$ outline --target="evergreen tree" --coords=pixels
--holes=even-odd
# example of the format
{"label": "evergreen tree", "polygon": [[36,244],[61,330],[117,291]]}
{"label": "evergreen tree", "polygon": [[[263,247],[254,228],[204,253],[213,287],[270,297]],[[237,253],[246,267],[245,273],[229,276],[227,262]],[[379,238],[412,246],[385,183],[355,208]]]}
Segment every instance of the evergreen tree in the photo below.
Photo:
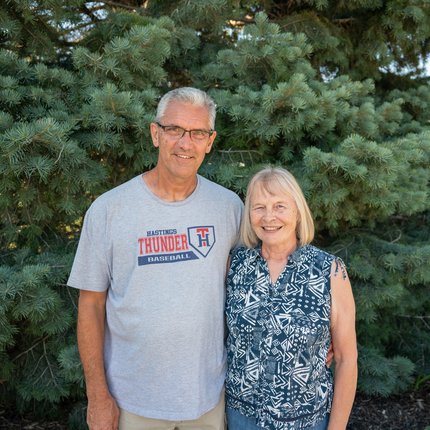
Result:
{"label": "evergreen tree", "polygon": [[[197,0],[190,2],[139,0],[87,3],[81,0],[34,1],[10,0],[0,7],[0,374],[2,399],[13,399],[22,410],[32,407],[45,414],[65,399],[84,399],[84,379],[76,345],[75,326],[78,293],[65,285],[75,251],[85,211],[99,194],[155,166],[157,153],[148,134],[158,98],[171,88],[190,84],[210,92],[217,104],[217,141],[199,172],[243,196],[250,176],[265,163],[282,164],[298,178],[314,215],[317,229],[315,244],[345,259],[357,304],[357,327],[359,347],[359,388],[367,393],[385,395],[410,388],[414,379],[419,383],[430,371],[430,316],[430,250],[428,193],[430,150],[430,89],[419,65],[428,55],[430,3],[422,1],[403,2],[357,1],[256,1]],[[71,425],[78,428],[85,411],[84,403],[75,408]]]}

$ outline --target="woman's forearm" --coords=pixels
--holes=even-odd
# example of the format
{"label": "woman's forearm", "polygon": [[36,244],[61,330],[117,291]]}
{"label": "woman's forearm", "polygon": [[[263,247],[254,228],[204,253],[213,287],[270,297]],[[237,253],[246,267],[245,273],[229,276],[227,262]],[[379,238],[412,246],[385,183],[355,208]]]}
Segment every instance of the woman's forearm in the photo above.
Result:
{"label": "woman's forearm", "polygon": [[352,407],[356,391],[357,375],[357,360],[352,358],[348,361],[344,361],[336,362],[335,371],[334,392],[332,406],[328,428],[328,430],[345,430]]}

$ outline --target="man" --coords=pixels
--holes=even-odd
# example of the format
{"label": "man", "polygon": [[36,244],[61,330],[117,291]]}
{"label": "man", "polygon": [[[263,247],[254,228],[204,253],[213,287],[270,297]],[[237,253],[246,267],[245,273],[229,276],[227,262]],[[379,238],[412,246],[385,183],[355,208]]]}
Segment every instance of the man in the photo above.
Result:
{"label": "man", "polygon": [[235,246],[243,205],[235,194],[197,175],[197,171],[217,136],[214,130],[215,106],[208,94],[193,88],[181,88],[168,93],[160,100],[155,123],[150,124],[153,145],[160,149],[156,168],[104,194],[93,203],[86,215],[78,249],[68,284],[80,289],[78,327],[78,343],[86,379],[88,402],[87,420],[91,430],[116,430],[119,421],[119,430],[156,429],[221,429],[224,425],[223,389],[226,366],[226,353],[224,345],[224,310],[226,265],[230,250]]}

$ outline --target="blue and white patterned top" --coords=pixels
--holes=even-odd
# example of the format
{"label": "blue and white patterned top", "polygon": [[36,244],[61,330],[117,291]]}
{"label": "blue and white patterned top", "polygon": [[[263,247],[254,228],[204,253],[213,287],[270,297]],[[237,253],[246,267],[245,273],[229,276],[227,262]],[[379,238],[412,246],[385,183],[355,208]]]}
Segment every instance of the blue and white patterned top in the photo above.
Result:
{"label": "blue and white patterned top", "polygon": [[[227,283],[227,301],[226,314],[229,333],[227,342],[228,358],[228,370],[226,380],[227,407],[255,420],[256,425],[269,429],[295,430],[310,427],[319,423],[331,409],[333,390],[333,379],[331,371],[325,365],[328,349],[331,341],[330,328],[331,302],[330,277],[332,262],[341,260],[310,245],[299,247],[294,251],[276,282],[272,286],[267,263],[260,253],[260,243],[254,249],[240,248],[233,253]],[[342,262],[342,275],[346,276]]]}

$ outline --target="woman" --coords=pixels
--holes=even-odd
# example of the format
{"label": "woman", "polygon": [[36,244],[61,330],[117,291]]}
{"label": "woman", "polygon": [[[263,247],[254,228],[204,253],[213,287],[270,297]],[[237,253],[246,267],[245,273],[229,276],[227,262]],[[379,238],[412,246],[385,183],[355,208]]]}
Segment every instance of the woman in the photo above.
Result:
{"label": "woman", "polygon": [[[228,365],[226,384],[226,411],[229,430],[283,429],[334,430],[345,430],[354,399],[357,375],[357,354],[355,328],[355,308],[351,287],[341,260],[310,245],[314,235],[314,227],[311,215],[302,191],[293,176],[284,169],[278,167],[263,169],[253,177],[248,186],[240,236],[245,247],[237,249],[232,255],[227,283]],[[331,341],[333,345],[335,362],[335,382],[325,363]]]}

